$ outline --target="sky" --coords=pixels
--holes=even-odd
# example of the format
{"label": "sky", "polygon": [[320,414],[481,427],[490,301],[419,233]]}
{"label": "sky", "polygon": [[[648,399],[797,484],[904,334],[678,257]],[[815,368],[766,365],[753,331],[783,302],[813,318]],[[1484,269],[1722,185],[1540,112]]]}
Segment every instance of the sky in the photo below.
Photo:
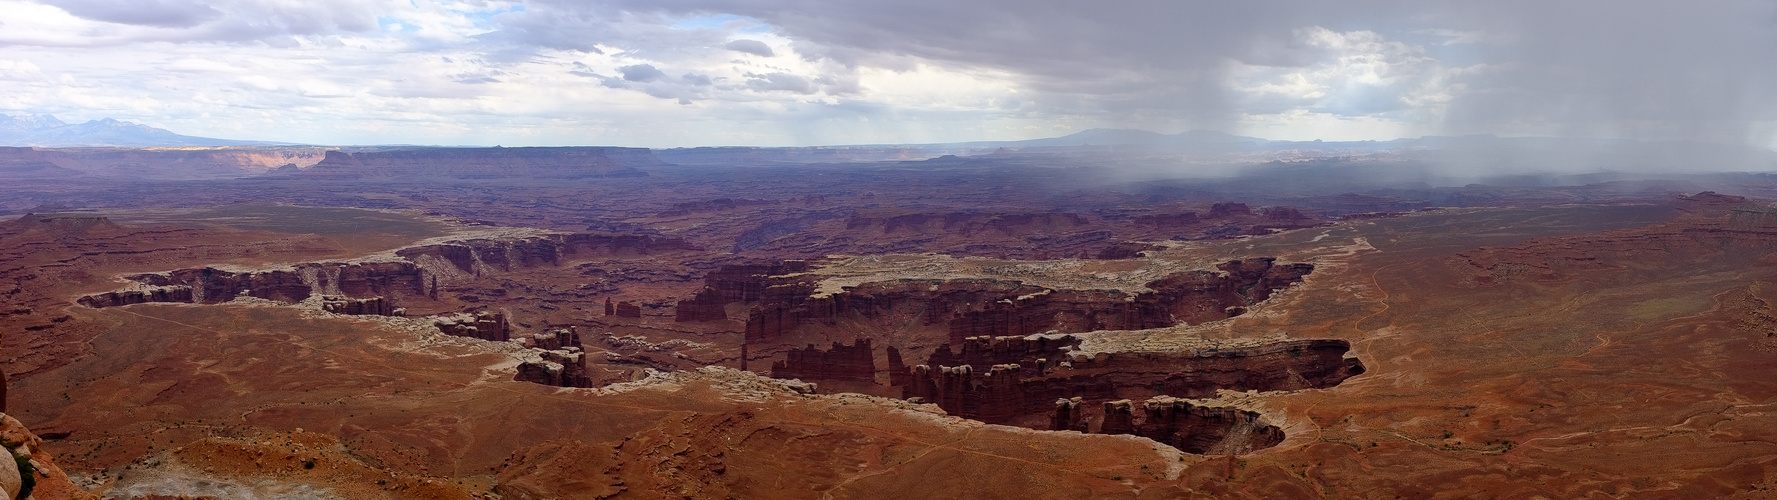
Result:
{"label": "sky", "polygon": [[111,117],[198,136],[321,144],[768,146],[950,142],[1054,137],[1090,128],[1135,128],[1168,133],[1202,129],[1283,140],[1377,140],[1434,135],[1568,136],[1777,146],[1777,0],[1357,1],[757,0],[426,1],[386,0],[0,0],[0,114],[51,114],[70,122]]}

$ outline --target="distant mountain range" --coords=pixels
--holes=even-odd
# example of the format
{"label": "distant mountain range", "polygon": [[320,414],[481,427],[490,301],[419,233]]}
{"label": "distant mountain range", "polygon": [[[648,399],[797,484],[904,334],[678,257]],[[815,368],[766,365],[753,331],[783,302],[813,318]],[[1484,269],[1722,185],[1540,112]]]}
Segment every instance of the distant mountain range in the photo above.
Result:
{"label": "distant mountain range", "polygon": [[[951,143],[847,145],[804,147],[711,147],[656,149],[653,154],[670,165],[766,165],[892,161],[920,161],[948,156],[1059,156],[1160,165],[1233,163],[1244,164],[1325,158],[1433,165],[1452,171],[1507,173],[1524,172],[1635,172],[1706,171],[1777,172],[1777,151],[1746,146],[1695,142],[1644,142],[1628,140],[1536,137],[1499,137],[1491,135],[1435,136],[1377,141],[1280,141],[1201,130],[1170,134],[1134,129],[1090,129],[1060,137],[1013,141],[986,141]],[[0,115],[0,146],[30,146],[56,148],[129,147],[296,146],[286,143],[218,139],[182,135],[163,129],[108,118],[71,125],[49,115]],[[265,161],[306,163],[318,157],[319,151],[281,152],[277,154],[302,156],[305,160],[254,157],[245,163],[229,159],[226,171],[260,171],[282,163],[262,165]],[[397,146],[346,149],[379,150]],[[429,149],[422,147],[397,147],[401,149]]]}
{"label": "distant mountain range", "polygon": [[0,146],[75,147],[194,147],[217,146],[268,146],[289,144],[260,141],[241,141],[180,135],[164,129],[108,118],[71,125],[50,115],[0,115]]}

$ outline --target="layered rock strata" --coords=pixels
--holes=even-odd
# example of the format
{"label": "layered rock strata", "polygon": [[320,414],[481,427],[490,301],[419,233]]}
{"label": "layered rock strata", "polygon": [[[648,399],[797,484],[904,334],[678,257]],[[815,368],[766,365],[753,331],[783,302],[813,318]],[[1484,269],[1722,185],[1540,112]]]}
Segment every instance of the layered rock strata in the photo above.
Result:
{"label": "layered rock strata", "polygon": [[679,322],[711,321],[727,319],[726,306],[732,303],[744,303],[760,301],[764,296],[766,289],[773,285],[771,277],[808,271],[810,264],[804,261],[785,261],[773,264],[725,265],[705,276],[705,286],[691,298],[678,302],[675,309],[675,320]]}
{"label": "layered rock strata", "polygon": [[483,311],[470,314],[465,313],[441,317],[434,320],[433,324],[443,333],[447,335],[476,338],[484,340],[502,342],[510,340],[510,326],[504,313],[497,311]]}
{"label": "layered rock strata", "polygon": [[578,347],[565,347],[560,349],[550,350],[540,350],[537,354],[540,359],[521,363],[518,367],[514,380],[528,382],[557,387],[587,388],[593,386],[593,382],[587,371],[585,353]]}
{"label": "layered rock strata", "polygon": [[359,299],[347,297],[323,296],[321,304],[322,310],[330,313],[352,315],[401,316],[403,311],[393,306],[392,302],[382,297],[374,297]]}
{"label": "layered rock strata", "polygon": [[[1212,397],[1220,389],[1272,391],[1331,387],[1365,370],[1357,358],[1348,358],[1349,342],[1317,339],[1278,342],[1256,347],[1185,353],[1103,353],[1093,356],[1076,355],[1056,358],[1000,357],[977,358],[991,364],[915,365],[903,395],[936,403],[951,413],[991,423],[1011,423],[1021,420],[1036,422],[1054,413],[1053,401],[1079,396],[1092,403],[1145,394],[1165,394],[1186,397]],[[955,356],[942,349],[933,358]]]}
{"label": "layered rock strata", "polygon": [[569,327],[536,334],[524,340],[525,346],[532,348],[538,359],[524,361],[518,366],[515,380],[559,387],[593,387],[593,381],[587,370],[586,358],[577,329]]}
{"label": "layered rock strata", "polygon": [[812,296],[815,283],[794,278],[777,278],[778,282],[759,291],[759,305],[750,312],[745,336],[749,344],[772,344],[802,325],[813,323],[835,324],[841,318],[875,319],[903,309],[923,310],[924,325],[941,325],[954,345],[972,336],[1018,336],[1049,332],[1069,333],[1102,330],[1136,330],[1206,322],[1243,314],[1248,306],[1267,300],[1274,291],[1298,282],[1313,270],[1312,264],[1277,265],[1273,258],[1230,261],[1218,266],[1221,272],[1193,271],[1173,274],[1145,285],[1153,291],[1134,294],[1116,290],[1057,290],[1010,281],[979,279],[953,280],[906,280],[862,284],[831,295]]}
{"label": "layered rock strata", "polygon": [[1285,436],[1281,429],[1263,422],[1259,413],[1231,407],[1204,405],[1189,400],[1157,395],[1141,404],[1141,418],[1133,423],[1133,434],[1151,439],[1189,453],[1225,455],[1238,455],[1273,446],[1282,442]]}
{"label": "layered rock strata", "polygon": [[870,338],[856,340],[851,346],[834,343],[831,349],[823,351],[810,344],[805,349],[795,349],[788,352],[786,359],[774,362],[772,366],[772,378],[814,380],[838,380],[860,382],[875,382],[876,368]]}
{"label": "layered rock strata", "polygon": [[553,234],[524,238],[496,239],[474,239],[416,246],[397,251],[396,255],[419,264],[436,273],[478,276],[493,272],[508,272],[516,269],[557,265],[575,257],[644,255],[659,252],[696,249],[684,239],[636,235],[573,233],[569,234]]}
{"label": "layered rock strata", "polygon": [[[1205,405],[1167,395],[1195,398],[1213,397],[1221,390],[1287,391],[1331,387],[1365,371],[1361,361],[1348,356],[1349,342],[1327,339],[1281,341],[1257,346],[1176,353],[1131,352],[1101,353],[1089,356],[1073,352],[1080,340],[1070,335],[1017,337],[971,337],[957,351],[946,345],[934,352],[927,363],[905,368],[898,349],[888,348],[890,387],[899,388],[906,399],[935,404],[951,414],[985,422],[1052,430],[1140,435],[1191,453],[1240,454],[1275,445],[1283,439],[1282,431],[1258,421],[1258,414],[1243,410]],[[874,381],[874,353],[867,339],[849,345],[835,344],[827,351],[810,346],[790,351],[786,359],[773,364],[773,377],[807,380]],[[1141,406],[1131,402],[1132,398],[1150,397]]]}
{"label": "layered rock strata", "polygon": [[165,273],[140,274],[126,277],[138,284],[138,288],[91,295],[79,299],[79,303],[91,307],[106,307],[148,302],[173,302],[217,304],[245,296],[289,303],[300,302],[316,295],[327,295],[350,299],[379,298],[392,303],[391,297],[427,296],[432,293],[425,272],[413,262],[305,263],[282,269],[247,271],[232,271],[210,267],[178,270]]}

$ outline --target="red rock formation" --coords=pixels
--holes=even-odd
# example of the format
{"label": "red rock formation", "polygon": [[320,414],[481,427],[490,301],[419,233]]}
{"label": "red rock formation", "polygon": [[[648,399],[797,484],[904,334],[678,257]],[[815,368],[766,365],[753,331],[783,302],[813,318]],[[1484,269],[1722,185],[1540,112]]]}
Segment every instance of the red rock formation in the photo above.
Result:
{"label": "red rock formation", "polygon": [[1003,364],[1015,364],[1034,367],[1039,370],[1044,370],[1068,359],[1067,350],[1080,344],[1080,340],[1070,334],[1058,337],[995,337],[985,336],[965,338],[960,353],[953,353],[949,344],[941,346],[931,355],[926,364],[934,366],[954,366],[969,365],[982,368]]}
{"label": "red rock formation", "polygon": [[856,340],[850,347],[835,342],[830,350],[823,351],[810,344],[805,349],[793,349],[787,353],[787,358],[773,363],[771,376],[775,378],[811,380],[839,380],[861,382],[874,382],[876,370],[870,338]]}
{"label": "red rock formation", "polygon": [[505,314],[497,311],[483,311],[472,314],[463,314],[452,316],[442,317],[434,321],[434,325],[443,333],[448,335],[477,338],[483,340],[504,342],[510,339],[510,327]]}
{"label": "red rock formation", "polygon": [[81,298],[80,303],[93,308],[146,302],[187,302],[209,304],[227,302],[243,295],[283,302],[299,302],[315,295],[337,295],[349,298],[384,298],[428,295],[426,275],[418,266],[409,262],[375,262],[371,263],[306,263],[279,270],[232,272],[209,267],[198,269],[182,269],[163,274],[146,274],[130,276],[131,280],[157,288],[153,290],[108,292]]}
{"label": "red rock formation", "polygon": [[[54,456],[42,448],[43,438],[34,434],[14,417],[0,413],[0,445],[8,453],[0,458],[30,469],[21,471],[19,467],[7,467],[0,475],[11,474],[11,478],[0,478],[0,483],[10,483],[7,488],[28,486],[28,490],[18,492],[18,497],[40,500],[87,499],[98,498],[75,485],[54,460]],[[25,482],[24,474],[29,474],[29,482]],[[5,496],[9,493],[0,493],[0,497]]]}
{"label": "red rock formation", "polygon": [[675,309],[675,321],[682,322],[727,320],[726,304],[740,302],[752,302],[761,300],[770,281],[769,276],[805,272],[810,264],[804,261],[784,261],[774,264],[726,265],[705,275],[705,287],[690,299],[679,301]]}
{"label": "red rock formation", "polygon": [[1128,433],[1149,438],[1189,453],[1233,455],[1249,453],[1256,450],[1270,447],[1282,442],[1285,436],[1280,428],[1258,422],[1258,413],[1227,407],[1197,406],[1188,401],[1166,396],[1158,396],[1147,400],[1142,406],[1142,419],[1134,424],[1134,431]]}
{"label": "red rock formation", "polygon": [[146,290],[128,290],[89,295],[78,300],[79,305],[95,308],[111,307],[150,302],[164,302],[189,303],[193,301],[192,288],[185,286],[176,286],[150,289]]}
{"label": "red rock formation", "polygon": [[575,327],[568,327],[555,329],[548,332],[538,333],[529,338],[526,346],[546,350],[559,350],[569,347],[580,348],[582,340]]}
{"label": "red rock formation", "polygon": [[1720,217],[1740,208],[1747,208],[1751,203],[1747,198],[1740,196],[1724,195],[1711,191],[1703,191],[1694,195],[1680,196],[1672,202],[1673,206],[1680,211],[1705,217]]}
{"label": "red rock formation", "polygon": [[431,257],[448,263],[463,273],[477,275],[487,271],[507,272],[514,269],[559,265],[566,258],[579,257],[630,255],[646,255],[656,252],[695,249],[683,239],[654,237],[645,235],[622,235],[573,233],[513,239],[477,239],[411,247],[395,253],[411,261],[420,261],[424,257]]}
{"label": "red rock formation", "polygon": [[357,299],[346,297],[327,296],[322,298],[322,309],[327,312],[336,314],[357,315],[399,316],[401,315],[391,302],[381,297],[376,297]]}
{"label": "red rock formation", "polygon": [[1050,430],[1086,432],[1088,428],[1088,423],[1084,417],[1082,411],[1083,398],[1075,397],[1069,398],[1057,399],[1055,403],[1055,413],[1051,418]]}
{"label": "red rock formation", "polygon": [[642,314],[641,308],[637,305],[628,301],[622,301],[615,304],[613,314],[618,317],[635,318],[640,318]]}
{"label": "red rock formation", "polygon": [[950,413],[991,423],[1022,423],[1039,426],[1043,420],[1055,421],[1056,400],[1080,397],[1089,403],[1108,401],[1142,393],[1200,397],[1213,396],[1218,389],[1243,390],[1295,390],[1333,386],[1364,371],[1357,359],[1344,357],[1350,346],[1343,340],[1304,340],[1280,342],[1256,347],[1189,353],[1102,353],[1094,357],[1076,356],[1061,359],[1031,358],[1049,350],[1028,348],[1035,343],[1021,339],[971,339],[971,346],[1003,346],[1000,349],[965,349],[965,355],[951,354],[947,348],[934,353],[934,361],[967,358],[970,363],[957,366],[930,364],[913,367],[903,395],[936,403]]}
{"label": "red rock formation", "polygon": [[1249,206],[1243,203],[1224,202],[1214,204],[1208,214],[1208,218],[1214,219],[1245,215],[1250,215],[1252,212]]}
{"label": "red rock formation", "polygon": [[750,311],[745,340],[756,345],[773,343],[801,325],[810,323],[835,324],[838,318],[878,319],[907,304],[924,311],[924,325],[943,325],[951,343],[960,345],[967,336],[1018,336],[1055,331],[1065,333],[1113,329],[1124,330],[1145,329],[1218,320],[1243,313],[1246,307],[1269,298],[1273,291],[1298,282],[1314,268],[1309,264],[1274,265],[1275,258],[1224,262],[1220,273],[1204,271],[1178,273],[1146,285],[1156,291],[1131,296],[1115,290],[1053,290],[1010,281],[986,280],[911,280],[863,284],[829,296],[810,297],[814,284],[789,280],[763,291],[759,306]]}
{"label": "red rock formation", "polygon": [[648,175],[635,167],[663,165],[648,149],[585,147],[540,147],[496,148],[431,148],[393,151],[349,153],[329,150],[320,162],[301,172],[297,177],[310,180],[391,181],[459,180],[557,180],[614,177],[640,177]]}
{"label": "red rock formation", "polygon": [[538,353],[541,359],[537,361],[527,361],[519,365],[514,380],[529,382],[558,387],[573,387],[578,388],[593,387],[593,382],[587,371],[585,355],[579,347],[570,346],[555,350],[542,350]]}

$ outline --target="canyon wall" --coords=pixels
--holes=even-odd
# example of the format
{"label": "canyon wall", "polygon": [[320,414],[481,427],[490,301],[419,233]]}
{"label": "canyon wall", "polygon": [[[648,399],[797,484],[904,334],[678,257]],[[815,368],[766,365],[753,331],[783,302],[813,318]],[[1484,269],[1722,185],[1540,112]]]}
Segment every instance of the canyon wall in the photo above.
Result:
{"label": "canyon wall", "polygon": [[77,300],[80,304],[90,307],[108,307],[147,302],[173,302],[215,304],[231,301],[238,297],[246,296],[288,303],[300,302],[316,295],[335,296],[347,299],[381,298],[391,302],[376,307],[393,311],[392,301],[401,297],[426,296],[431,292],[424,271],[412,262],[370,262],[366,263],[304,263],[281,269],[250,271],[230,271],[211,267],[127,276],[142,288],[88,295]]}
{"label": "canyon wall", "polygon": [[860,382],[875,382],[876,370],[871,339],[865,338],[856,341],[850,346],[834,343],[830,350],[820,350],[812,344],[803,349],[794,349],[788,352],[785,359],[773,363],[771,373],[772,378],[811,380],[838,380]]}
{"label": "canyon wall", "polygon": [[1309,264],[1276,265],[1273,258],[1226,262],[1218,266],[1222,272],[1196,271],[1177,273],[1147,284],[1152,291],[1132,295],[1118,290],[1055,290],[1012,281],[980,279],[952,280],[906,280],[862,284],[834,294],[817,297],[811,295],[815,284],[786,277],[759,289],[759,305],[750,312],[746,332],[746,341],[757,346],[777,343],[805,323],[833,325],[841,318],[871,319],[885,317],[898,310],[924,310],[923,324],[941,329],[953,345],[973,336],[1019,336],[1053,331],[1064,333],[1104,330],[1136,330],[1215,321],[1244,313],[1247,306],[1266,300],[1275,291],[1300,281],[1314,267]]}
{"label": "canyon wall", "polygon": [[[1215,397],[1219,390],[1290,391],[1331,387],[1365,371],[1361,361],[1347,355],[1351,346],[1344,340],[1319,339],[1279,341],[1253,346],[1173,353],[1143,352],[1100,353],[1090,356],[1074,353],[1081,340],[1071,335],[1014,337],[971,337],[957,351],[947,345],[935,351],[926,363],[907,368],[894,346],[887,347],[890,388],[899,388],[906,399],[938,405],[949,414],[990,423],[1022,426],[1037,429],[1139,435],[1190,453],[1243,454],[1282,442],[1282,430],[1262,422],[1256,412],[1180,399]],[[874,352],[868,338],[849,345],[835,344],[825,351],[812,346],[788,351],[786,359],[773,363],[772,376],[813,381],[875,382]],[[1147,398],[1144,404],[1134,405],[1130,398]]]}
{"label": "canyon wall", "polygon": [[684,239],[636,235],[574,233],[570,234],[550,234],[525,238],[475,239],[409,247],[395,252],[399,256],[418,263],[437,273],[476,276],[496,271],[505,272],[521,268],[559,265],[566,259],[600,256],[631,256],[678,250],[691,250],[696,248]]}
{"label": "canyon wall", "polygon": [[[1092,403],[1145,394],[1197,398],[1214,396],[1217,390],[1295,390],[1330,387],[1365,371],[1358,359],[1345,357],[1350,345],[1342,340],[1301,340],[1277,342],[1254,347],[1180,353],[1103,353],[1093,356],[1072,356],[1023,338],[974,338],[960,355],[943,348],[933,355],[933,362],[912,367],[903,395],[935,403],[954,414],[991,423],[1038,422],[1053,415],[1055,400],[1079,397]],[[965,360],[969,363],[942,365],[943,360]],[[1052,345],[1065,346],[1068,340],[1062,339]]]}

